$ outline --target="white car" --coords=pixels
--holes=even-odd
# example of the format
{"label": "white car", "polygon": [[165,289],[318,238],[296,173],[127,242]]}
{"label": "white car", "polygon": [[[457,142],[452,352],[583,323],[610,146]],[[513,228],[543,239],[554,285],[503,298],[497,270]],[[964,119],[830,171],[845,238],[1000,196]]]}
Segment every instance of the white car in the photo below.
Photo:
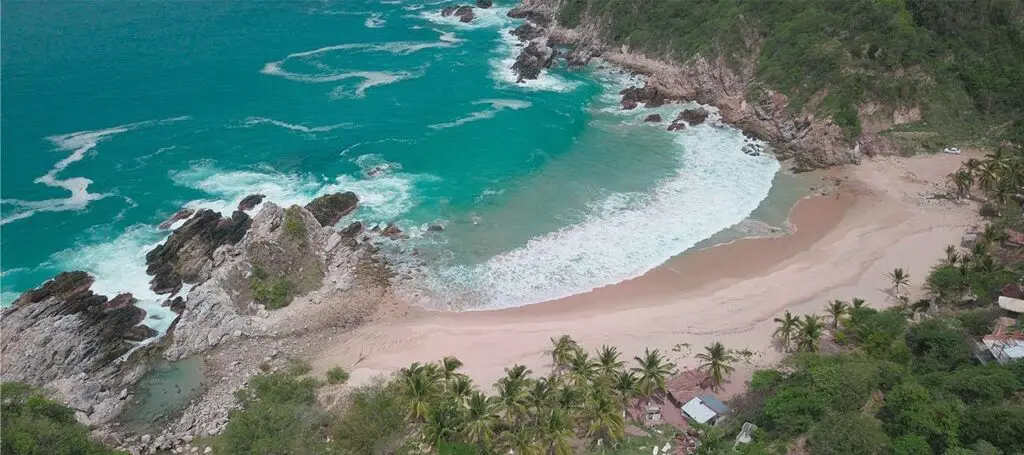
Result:
{"label": "white car", "polygon": [[961,150],[959,148],[953,147],[948,147],[943,150],[944,153],[953,154],[957,154],[957,155],[961,154]]}

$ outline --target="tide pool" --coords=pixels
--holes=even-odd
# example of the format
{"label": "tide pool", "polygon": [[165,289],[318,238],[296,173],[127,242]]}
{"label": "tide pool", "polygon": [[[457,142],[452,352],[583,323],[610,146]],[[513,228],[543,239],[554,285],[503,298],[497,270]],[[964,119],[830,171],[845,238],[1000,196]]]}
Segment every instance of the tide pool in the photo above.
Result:
{"label": "tide pool", "polygon": [[[637,81],[598,63],[575,73],[555,68],[526,84],[517,84],[510,69],[518,42],[507,33],[518,24],[504,15],[512,4],[500,3],[466,24],[439,15],[441,3],[403,2],[61,2],[5,3],[1,29],[3,84],[0,253],[4,304],[62,270],[86,270],[97,276],[96,290],[107,295],[131,291],[149,312],[147,323],[162,331],[173,317],[148,288],[143,255],[168,235],[154,227],[182,207],[212,208],[228,215],[245,195],[260,193],[279,205],[303,204],[320,194],[354,190],[361,206],[346,222],[397,223],[411,238],[390,246],[397,264],[406,264],[412,249],[426,262],[406,285],[418,303],[434,308],[481,309],[518,306],[579,293],[639,275],[747,218],[768,195],[780,165],[770,156],[749,157],[740,151],[746,139],[737,130],[705,124],[674,133],[642,120],[652,112],[671,120],[685,106],[620,111],[617,91]],[[444,232],[426,232],[434,223],[444,225]]]}

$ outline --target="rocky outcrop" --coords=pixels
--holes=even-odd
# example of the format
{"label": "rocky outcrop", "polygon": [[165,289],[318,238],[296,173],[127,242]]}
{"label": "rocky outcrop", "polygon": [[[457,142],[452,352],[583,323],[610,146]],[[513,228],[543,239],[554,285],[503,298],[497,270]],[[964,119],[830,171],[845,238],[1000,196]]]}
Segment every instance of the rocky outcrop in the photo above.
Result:
{"label": "rocky outcrop", "polygon": [[214,252],[219,246],[236,244],[250,227],[252,219],[242,211],[236,211],[230,219],[225,219],[218,213],[204,208],[197,213],[182,226],[174,231],[165,242],[146,254],[147,273],[153,276],[151,287],[158,294],[173,293],[178,291],[183,283],[200,283],[209,277]]}
{"label": "rocky outcrop", "polygon": [[261,203],[264,199],[266,195],[258,194],[253,194],[247,196],[240,201],[238,205],[237,210],[243,211],[247,211],[251,210]]}
{"label": "rocky outcrop", "polygon": [[163,230],[168,229],[177,221],[187,219],[194,214],[194,210],[190,209],[182,209],[177,212],[170,217],[159,225],[158,228]]}
{"label": "rocky outcrop", "polygon": [[555,5],[548,1],[524,1],[508,11],[507,17],[518,19],[523,19],[545,27],[552,23],[556,12]]}
{"label": "rocky outcrop", "polygon": [[544,35],[545,32],[543,28],[536,26],[529,22],[525,22],[509,32],[511,35],[515,36],[524,42],[528,42]]}
{"label": "rocky outcrop", "polygon": [[390,223],[381,231],[381,235],[390,239],[395,240],[399,239],[403,237],[403,232],[396,224]]}
{"label": "rocky outcrop", "polygon": [[358,204],[358,198],[354,192],[344,192],[319,196],[305,206],[305,207],[322,226],[332,226],[336,224],[345,216],[355,210]]}
{"label": "rocky outcrop", "polygon": [[491,0],[476,0],[475,5],[479,8],[485,9],[489,8],[493,6],[493,1]]}
{"label": "rocky outcrop", "polygon": [[621,103],[623,107],[632,106],[630,109],[634,108],[640,103],[644,103],[645,107],[652,108],[659,107],[671,101],[670,97],[662,90],[655,86],[648,84],[641,88],[637,87],[626,88],[619,92],[622,97]]}
{"label": "rocky outcrop", "polygon": [[520,83],[526,80],[530,80],[538,78],[542,70],[550,67],[554,61],[556,54],[555,50],[548,46],[543,38],[529,42],[527,46],[522,49],[511,68],[517,76],[517,82]]}
{"label": "rocky outcrop", "polygon": [[662,118],[660,114],[654,113],[656,114],[651,114],[645,117],[644,122],[657,123],[661,122]]}
{"label": "rocky outcrop", "polygon": [[471,22],[476,17],[471,6],[463,5],[459,5],[457,6],[449,6],[442,9],[441,14],[444,17],[454,16],[459,18],[460,22],[467,23]]}
{"label": "rocky outcrop", "polygon": [[53,390],[57,397],[77,410],[79,419],[86,423],[108,422],[121,412],[120,392],[140,378],[146,367],[123,359],[135,347],[132,342],[148,338],[153,329],[138,325],[146,313],[133,305],[131,294],[123,294],[110,301],[104,296],[96,294],[90,289],[95,279],[84,272],[63,272],[38,288],[25,293],[8,308],[4,309],[0,318],[0,354],[4,366],[0,375],[4,381],[20,381]]}
{"label": "rocky outcrop", "polygon": [[709,112],[703,108],[697,108],[695,109],[687,109],[680,112],[677,117],[677,120],[681,120],[692,126],[701,124],[709,117]]}
{"label": "rocky outcrop", "polygon": [[686,128],[686,124],[680,121],[676,120],[671,123],[666,129],[668,130],[666,131],[678,131],[683,130]]}

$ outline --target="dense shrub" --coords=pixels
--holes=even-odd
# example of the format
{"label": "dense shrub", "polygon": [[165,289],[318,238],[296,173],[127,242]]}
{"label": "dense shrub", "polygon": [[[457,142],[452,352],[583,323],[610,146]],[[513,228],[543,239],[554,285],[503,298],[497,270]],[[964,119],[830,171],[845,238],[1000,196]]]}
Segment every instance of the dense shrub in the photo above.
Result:
{"label": "dense shrub", "polygon": [[77,422],[74,415],[74,410],[50,399],[39,390],[22,383],[12,382],[0,383],[0,396],[2,396],[2,419],[0,419],[0,453],[7,454],[40,455],[106,455],[123,454],[124,452],[111,450],[89,439],[89,429]]}

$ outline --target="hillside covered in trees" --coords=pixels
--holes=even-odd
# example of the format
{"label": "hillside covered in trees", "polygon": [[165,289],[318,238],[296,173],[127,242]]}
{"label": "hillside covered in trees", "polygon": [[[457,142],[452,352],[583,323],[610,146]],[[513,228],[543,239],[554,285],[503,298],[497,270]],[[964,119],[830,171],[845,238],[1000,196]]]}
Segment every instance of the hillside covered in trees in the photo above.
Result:
{"label": "hillside covered in trees", "polygon": [[[809,102],[812,111],[831,116],[851,139],[862,131],[866,102],[920,108],[921,120],[888,132],[895,140],[912,141],[929,149],[948,142],[974,141],[991,145],[1002,140],[1024,143],[1024,2],[1017,0],[881,0],[820,1],[814,0],[740,1],[678,0],[562,0],[556,18],[561,25],[571,28],[583,25],[600,30],[603,40],[615,45],[624,44],[647,55],[681,63],[699,54],[713,59],[723,55],[732,66],[753,66],[756,84],[788,95],[792,112],[798,112]],[[762,90],[748,90],[748,97],[762,96]]]}

